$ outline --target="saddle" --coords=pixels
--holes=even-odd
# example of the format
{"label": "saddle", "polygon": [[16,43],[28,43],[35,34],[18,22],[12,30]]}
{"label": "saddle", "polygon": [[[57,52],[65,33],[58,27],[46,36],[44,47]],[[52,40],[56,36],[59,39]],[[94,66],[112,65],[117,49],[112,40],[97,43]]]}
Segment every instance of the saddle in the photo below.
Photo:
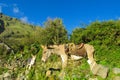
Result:
{"label": "saddle", "polygon": [[74,55],[79,56],[86,57],[86,52],[87,54],[85,47],[84,48],[84,43],[80,43],[79,45],[72,44],[72,47],[70,44],[65,50],[65,52],[70,55]]}
{"label": "saddle", "polygon": [[79,45],[76,45],[76,49],[80,49],[84,47],[84,43],[80,43]]}

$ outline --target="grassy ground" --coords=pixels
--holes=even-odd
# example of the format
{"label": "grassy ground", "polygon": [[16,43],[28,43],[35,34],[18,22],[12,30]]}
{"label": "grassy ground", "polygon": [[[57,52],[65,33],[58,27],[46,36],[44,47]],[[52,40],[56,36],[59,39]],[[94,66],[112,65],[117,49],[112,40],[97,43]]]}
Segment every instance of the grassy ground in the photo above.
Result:
{"label": "grassy ground", "polygon": [[[27,76],[27,79],[28,80],[57,80],[61,79],[65,80],[88,80],[90,78],[97,78],[99,80],[104,80],[99,76],[93,75],[88,64],[86,59],[78,60],[79,61],[68,60],[68,64],[65,70],[63,70],[61,69],[61,65],[62,65],[60,56],[54,55],[50,56],[46,63],[41,62],[41,58],[42,54],[40,53],[43,51],[41,51],[37,54],[37,58],[35,63],[34,66],[32,66],[31,70],[29,70],[27,75],[26,74],[26,70],[25,66],[18,65],[13,71],[12,73],[12,77],[16,79],[19,75],[23,75]],[[112,69],[112,68],[116,67],[120,68],[120,62],[119,55],[120,57],[119,51],[120,53],[119,47],[115,46],[111,47],[101,46],[95,46],[95,59],[98,64],[101,64],[110,68],[110,70],[108,76],[105,80],[110,80],[116,76],[120,76],[120,74],[113,74]],[[11,55],[10,54],[8,58],[6,58],[4,62],[8,63],[15,63],[15,62],[18,58],[21,61],[25,61],[29,58],[32,57],[28,53],[30,52],[26,50],[21,58],[21,53],[19,52],[15,54]],[[1,66],[0,69],[0,73],[1,75],[4,71],[5,72],[9,71],[9,69]],[[46,73],[50,68],[55,69],[52,72],[52,74],[50,76],[46,77]],[[60,72],[59,70],[60,68]],[[64,79],[63,78],[64,76]]]}

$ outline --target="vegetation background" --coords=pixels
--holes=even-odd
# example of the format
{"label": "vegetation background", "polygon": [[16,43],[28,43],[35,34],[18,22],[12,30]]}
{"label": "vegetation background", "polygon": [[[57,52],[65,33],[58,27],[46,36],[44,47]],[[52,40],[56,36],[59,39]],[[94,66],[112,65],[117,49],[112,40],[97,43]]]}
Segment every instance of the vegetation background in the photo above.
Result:
{"label": "vegetation background", "polygon": [[[41,44],[47,45],[54,44],[63,44],[72,42],[76,44],[82,43],[86,43],[91,44],[95,47],[95,52],[94,56],[97,63],[100,64],[110,67],[111,69],[115,67],[116,67],[120,68],[120,20],[118,20],[98,21],[92,22],[91,24],[87,25],[84,28],[80,26],[79,25],[77,29],[76,27],[69,35],[62,21],[62,19],[58,18],[53,19],[49,19],[45,22],[43,26],[39,26],[33,25],[26,23],[24,23],[19,20],[15,18],[12,18],[3,14],[4,13],[0,13],[0,75],[1,75],[6,72],[10,71],[8,66],[10,65],[13,67],[12,70],[11,75],[12,79],[17,79],[21,74],[24,75],[25,73],[25,67],[27,63],[25,62],[31,57],[31,53],[37,55],[36,63],[35,64],[27,75],[28,76],[28,80],[40,80],[40,79],[44,80],[48,79],[49,80],[49,78],[45,77],[45,73],[48,69],[52,67],[55,68],[61,68],[61,60],[58,56],[54,55],[50,57],[46,64],[41,62],[42,51]],[[69,65],[65,71],[68,74],[65,74],[65,80],[79,80],[77,79],[83,80],[87,80],[91,77],[95,78],[97,76],[98,80],[102,80],[102,78],[98,76],[93,75],[90,70],[89,66],[87,63],[86,59],[82,60],[73,62],[74,61],[71,61],[67,64]],[[55,72],[50,79],[52,80],[57,79],[60,72]],[[110,71],[110,73],[107,78],[106,80],[111,80],[109,79],[114,78],[115,75]],[[6,47],[2,45],[1,44],[1,43],[5,43],[11,50],[12,51],[8,51]]]}

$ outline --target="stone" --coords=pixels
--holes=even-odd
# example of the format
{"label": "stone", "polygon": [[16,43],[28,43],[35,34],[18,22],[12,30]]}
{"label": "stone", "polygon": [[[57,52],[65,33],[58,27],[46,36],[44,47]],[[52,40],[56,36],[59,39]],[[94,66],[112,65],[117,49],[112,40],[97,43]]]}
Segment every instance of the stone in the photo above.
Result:
{"label": "stone", "polygon": [[10,73],[7,72],[3,74],[3,77],[10,77],[11,76]]}
{"label": "stone", "polygon": [[29,72],[29,70],[25,70],[25,74],[26,76]]}
{"label": "stone", "polygon": [[102,65],[99,65],[100,67],[99,71],[98,69],[97,75],[98,75],[105,79],[108,75],[109,70],[110,69]]}
{"label": "stone", "polygon": [[115,80],[120,80],[120,76],[116,76],[112,79]]}
{"label": "stone", "polygon": [[87,62],[89,63],[91,71],[91,72],[95,75],[101,76],[104,80],[107,76],[109,71],[109,68],[102,65],[98,64],[94,61],[88,60]]}
{"label": "stone", "polygon": [[89,80],[99,80],[96,78],[89,78]]}
{"label": "stone", "polygon": [[49,70],[47,71],[46,72],[46,77],[48,77],[53,73]]}
{"label": "stone", "polygon": [[3,80],[3,75],[0,75],[0,80]]}
{"label": "stone", "polygon": [[3,80],[11,80],[11,74],[7,72],[3,74]]}
{"label": "stone", "polygon": [[65,70],[62,70],[59,75],[60,76],[58,76],[60,80],[64,80],[65,74],[67,74],[63,71]]}
{"label": "stone", "polygon": [[100,69],[101,66],[97,64],[95,64],[92,69],[91,68],[92,73],[96,75],[97,74],[99,69]]}
{"label": "stone", "polygon": [[25,80],[26,78],[25,79],[25,74],[21,73],[19,74],[18,75],[18,76],[16,80]]}
{"label": "stone", "polygon": [[6,50],[2,52],[5,54],[7,54],[11,53],[11,49],[8,45],[4,43],[0,43],[0,46],[4,46]]}
{"label": "stone", "polygon": [[112,70],[114,74],[120,74],[120,68],[113,68]]}

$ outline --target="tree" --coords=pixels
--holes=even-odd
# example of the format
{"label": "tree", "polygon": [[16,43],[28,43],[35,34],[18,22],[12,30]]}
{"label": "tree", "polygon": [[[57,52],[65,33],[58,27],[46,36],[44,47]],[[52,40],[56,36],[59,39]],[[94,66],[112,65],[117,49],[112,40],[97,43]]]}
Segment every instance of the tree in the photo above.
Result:
{"label": "tree", "polygon": [[49,45],[52,44],[61,44],[67,42],[68,38],[67,31],[64,26],[62,20],[58,18],[54,18],[56,19],[51,20],[53,19],[49,19],[45,22],[43,30],[41,34],[42,40],[41,40],[43,44]]}
{"label": "tree", "polygon": [[118,21],[108,20],[110,21],[102,21],[104,22],[97,21],[92,23],[85,28],[78,28],[74,29],[71,35],[71,38],[70,38],[72,42],[77,43],[77,44],[82,42],[87,43],[91,42],[91,43],[99,45],[103,44],[104,45],[120,45],[120,41],[119,38],[120,40],[119,34],[120,36],[120,23],[119,19]]}
{"label": "tree", "polygon": [[76,44],[78,44],[82,42],[84,42],[82,38],[82,34],[84,33],[85,29],[83,28],[75,28],[72,32],[72,34],[70,36],[70,41]]}

